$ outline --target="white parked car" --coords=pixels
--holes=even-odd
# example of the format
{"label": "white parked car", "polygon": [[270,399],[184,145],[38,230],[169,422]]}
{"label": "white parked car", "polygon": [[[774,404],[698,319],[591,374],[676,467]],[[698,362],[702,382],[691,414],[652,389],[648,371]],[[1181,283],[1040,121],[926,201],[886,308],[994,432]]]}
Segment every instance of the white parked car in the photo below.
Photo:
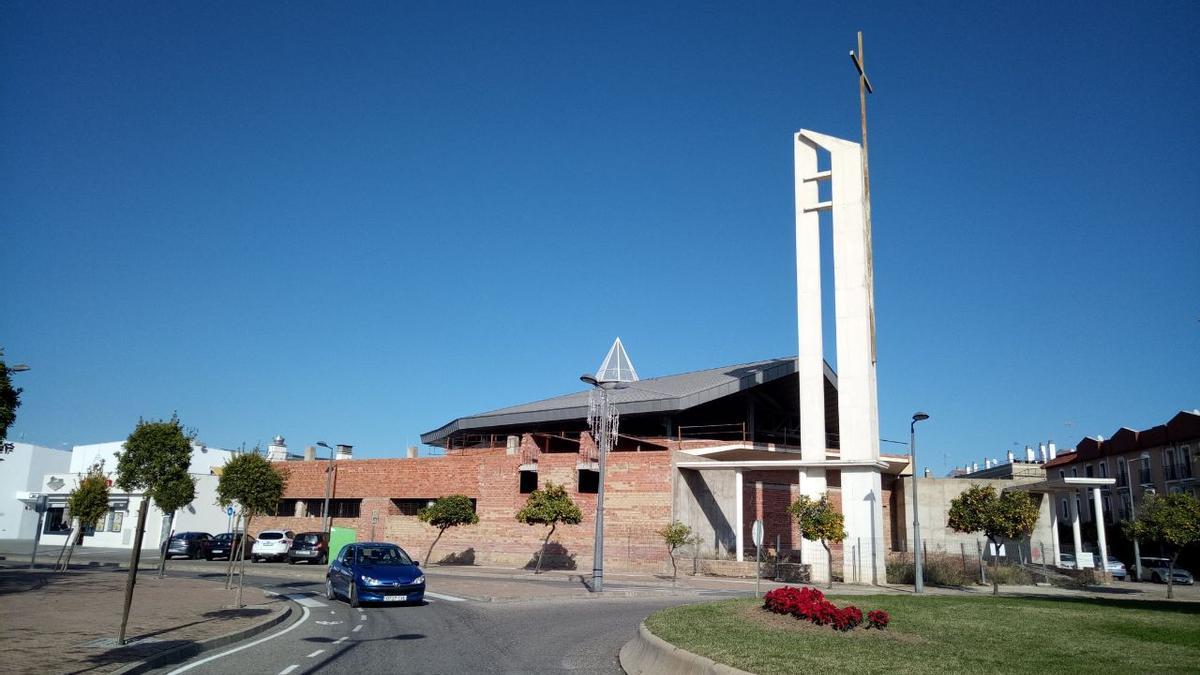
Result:
{"label": "white parked car", "polygon": [[283,560],[287,558],[290,547],[295,537],[295,532],[288,530],[267,530],[260,533],[252,548],[251,559],[255,563],[261,560]]}

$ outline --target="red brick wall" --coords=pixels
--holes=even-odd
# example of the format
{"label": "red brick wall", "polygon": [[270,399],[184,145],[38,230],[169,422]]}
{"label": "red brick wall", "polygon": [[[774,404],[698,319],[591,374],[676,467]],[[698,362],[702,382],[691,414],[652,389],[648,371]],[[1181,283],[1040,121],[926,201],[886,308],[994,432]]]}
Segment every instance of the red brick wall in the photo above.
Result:
{"label": "red brick wall", "polygon": [[[473,554],[476,564],[520,566],[534,559],[548,528],[519,524],[514,517],[529,496],[519,492],[519,456],[509,456],[501,449],[493,452],[429,458],[339,461],[332,497],[363,499],[359,519],[333,518],[333,525],[356,528],[360,541],[370,536],[372,513],[377,511],[376,538],[396,542],[422,559],[437,530],[398,512],[391,499],[430,499],[457,493],[476,499],[480,524],[448,529],[435,548],[433,558],[436,562],[451,554]],[[656,532],[671,521],[671,469],[669,452],[616,452],[607,457],[605,565],[608,569],[660,570],[667,562],[666,550]],[[539,488],[549,481],[563,485],[584,514],[580,525],[559,525],[552,538],[560,562],[572,560],[576,569],[591,573],[596,495],[578,493],[576,453],[541,453],[538,462]],[[284,499],[324,497],[325,461],[288,462],[289,477]],[[287,528],[299,531],[320,528],[319,517],[258,517],[251,530]]]}

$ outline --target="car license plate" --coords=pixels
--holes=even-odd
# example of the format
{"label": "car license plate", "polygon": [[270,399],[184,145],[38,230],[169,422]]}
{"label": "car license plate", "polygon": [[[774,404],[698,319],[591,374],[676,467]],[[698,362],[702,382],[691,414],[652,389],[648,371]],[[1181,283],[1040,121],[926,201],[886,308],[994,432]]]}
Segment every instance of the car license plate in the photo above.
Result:
{"label": "car license plate", "polygon": [[389,602],[401,602],[406,601],[407,597],[406,595],[384,595],[384,601]]}

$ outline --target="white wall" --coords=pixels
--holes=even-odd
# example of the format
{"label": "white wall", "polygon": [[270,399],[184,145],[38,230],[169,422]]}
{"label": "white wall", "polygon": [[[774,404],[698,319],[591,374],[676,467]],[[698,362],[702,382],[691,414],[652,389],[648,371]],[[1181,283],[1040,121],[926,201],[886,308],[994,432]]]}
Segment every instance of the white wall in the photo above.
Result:
{"label": "white wall", "polygon": [[[78,474],[86,473],[98,459],[103,459],[105,473],[111,476],[115,474],[117,463],[115,455],[123,449],[124,441],[114,441],[102,443],[75,446],[72,452],[69,471]],[[189,474],[209,475],[214,467],[223,466],[233,454],[231,451],[193,443]]]}
{"label": "white wall", "polygon": [[44,474],[67,471],[71,460],[71,451],[24,443],[12,442],[13,449],[11,453],[0,455],[4,460],[0,465],[0,539],[33,539],[37,524],[37,513],[31,509],[26,510],[26,505],[18,499],[18,492],[38,491]]}

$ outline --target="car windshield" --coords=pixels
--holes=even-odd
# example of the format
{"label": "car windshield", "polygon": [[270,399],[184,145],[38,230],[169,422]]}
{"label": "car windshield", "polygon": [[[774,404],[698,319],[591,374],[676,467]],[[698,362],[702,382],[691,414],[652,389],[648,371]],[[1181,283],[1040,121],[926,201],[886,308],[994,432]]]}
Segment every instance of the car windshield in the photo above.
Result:
{"label": "car windshield", "polygon": [[411,565],[412,561],[404,551],[394,546],[366,546],[359,548],[358,562],[362,564],[383,565]]}
{"label": "car windshield", "polygon": [[259,537],[260,540],[278,540],[283,539],[283,534],[279,532],[262,532]]}
{"label": "car windshield", "polygon": [[215,539],[223,542],[231,540],[233,535],[229,533],[224,533],[216,535]]}
{"label": "car windshield", "polygon": [[296,537],[296,542],[300,543],[309,544],[313,544],[319,542],[320,535],[316,534],[303,534]]}

